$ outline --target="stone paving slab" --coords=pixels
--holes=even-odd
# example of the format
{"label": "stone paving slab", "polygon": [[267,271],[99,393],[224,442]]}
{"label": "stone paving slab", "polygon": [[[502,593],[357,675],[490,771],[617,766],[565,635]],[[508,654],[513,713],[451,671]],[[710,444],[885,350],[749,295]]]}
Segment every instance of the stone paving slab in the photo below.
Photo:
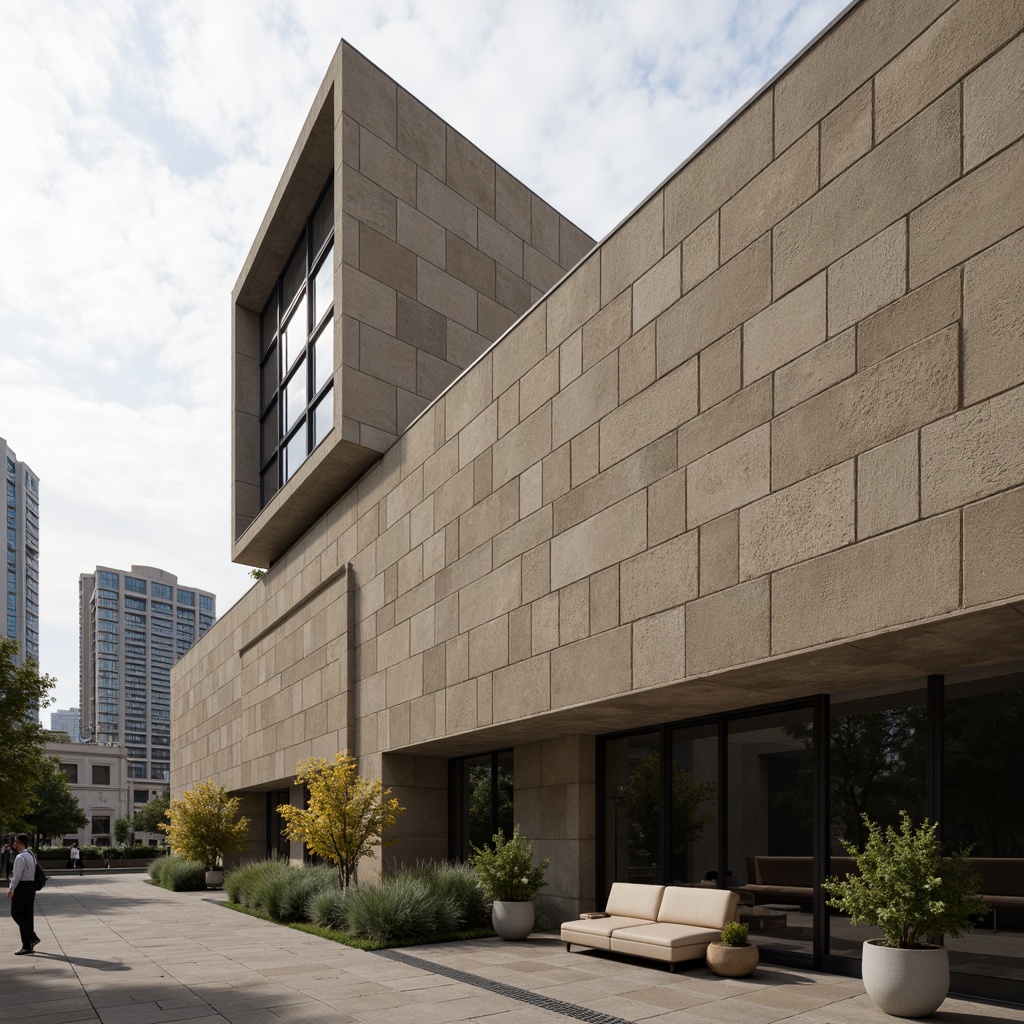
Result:
{"label": "stone paving slab", "polygon": [[[520,944],[490,939],[373,954],[226,910],[221,893],[171,893],[149,885],[141,874],[110,873],[53,878],[36,900],[36,929],[42,941],[34,957],[13,957],[19,938],[9,914],[0,915],[0,1004],[30,1024],[347,1024],[566,1024],[569,1020],[662,1024],[872,1024],[893,1021],[868,1001],[859,980],[763,965],[751,979],[720,979],[701,966],[670,975],[661,965],[627,962],[590,952],[567,953],[555,935],[537,935]],[[1024,1010],[951,998],[932,1019],[950,1024],[1024,1020]]]}

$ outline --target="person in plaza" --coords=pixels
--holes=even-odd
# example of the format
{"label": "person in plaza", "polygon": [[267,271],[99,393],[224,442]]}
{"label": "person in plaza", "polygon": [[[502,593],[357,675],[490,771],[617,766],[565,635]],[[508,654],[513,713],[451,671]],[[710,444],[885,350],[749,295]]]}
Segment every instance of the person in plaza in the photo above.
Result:
{"label": "person in plaza", "polygon": [[9,881],[14,857],[14,852],[9,843],[5,841],[0,848],[0,869],[3,872],[4,880]]}
{"label": "person in plaza", "polygon": [[23,955],[32,954],[40,941],[34,930],[34,902],[36,893],[35,882],[36,860],[29,847],[27,834],[21,833],[14,837],[13,846],[16,853],[7,897],[11,904],[11,915],[20,928],[22,946],[14,955]]}
{"label": "person in plaza", "polygon": [[68,866],[73,870],[77,870],[81,876],[83,873],[83,863],[80,849],[77,840],[73,842],[69,852],[69,859]]}

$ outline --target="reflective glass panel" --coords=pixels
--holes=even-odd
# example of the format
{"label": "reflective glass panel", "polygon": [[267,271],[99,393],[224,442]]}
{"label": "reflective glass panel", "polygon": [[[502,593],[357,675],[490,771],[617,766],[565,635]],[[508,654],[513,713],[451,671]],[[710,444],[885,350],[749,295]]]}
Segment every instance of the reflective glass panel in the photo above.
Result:
{"label": "reflective glass panel", "polygon": [[261,315],[261,356],[266,353],[275,336],[277,325],[277,296],[275,287],[274,292]]}
{"label": "reflective glass panel", "polygon": [[275,345],[269,354],[261,369],[261,409],[265,409],[270,401],[276,396],[276,390],[279,380],[277,361],[277,350]]}
{"label": "reflective glass panel", "polygon": [[286,324],[282,329],[281,336],[282,373],[286,372],[303,352],[307,339],[307,325],[306,300],[303,295]]}
{"label": "reflective glass panel", "polygon": [[278,489],[278,461],[276,455],[261,474],[261,503],[265,506],[276,493]]}
{"label": "reflective glass panel", "polygon": [[661,879],[661,827],[660,804],[661,754],[659,733],[653,732],[610,740],[604,746],[604,833],[605,873],[604,886],[606,893],[615,881],[658,883]]}
{"label": "reflective glass panel", "polygon": [[275,452],[279,435],[279,431],[277,411],[277,403],[274,402],[261,423],[262,462]]}
{"label": "reflective glass panel", "polygon": [[813,842],[813,724],[809,708],[730,721],[728,737],[728,886],[740,893],[739,921],[750,926],[749,940],[756,945],[807,954],[812,952]]}
{"label": "reflective glass panel", "polygon": [[312,242],[312,251],[314,255],[318,253],[333,229],[333,184],[327,188],[313,215],[311,224]]}
{"label": "reflective glass panel", "polygon": [[674,729],[672,735],[672,763],[671,838],[672,850],[671,869],[672,885],[704,884],[717,885],[718,867],[718,731],[716,723],[703,726]]}
{"label": "reflective glass panel", "polygon": [[304,413],[307,400],[306,373],[305,361],[301,360],[297,366],[295,372],[285,385],[283,390],[282,423],[283,432],[288,432]]}
{"label": "reflective glass panel", "polygon": [[333,266],[332,249],[328,251],[314,278],[313,289],[313,305],[314,311],[313,320],[314,326],[321,320],[333,304]]}
{"label": "reflective glass panel", "polygon": [[304,427],[299,429],[295,435],[284,447],[283,475],[285,480],[290,478],[305,460],[307,454],[307,445],[306,432]]}
{"label": "reflective glass panel", "polygon": [[282,312],[288,308],[294,298],[302,287],[306,272],[306,256],[305,231],[303,231],[300,241],[284,272],[282,279]]}
{"label": "reflective glass panel", "polygon": [[313,422],[314,432],[313,447],[319,445],[333,426],[333,388],[331,388],[325,394],[315,408]]}
{"label": "reflective glass panel", "polygon": [[334,364],[333,360],[334,348],[333,319],[327,322],[322,332],[314,344],[314,376],[313,395],[317,394],[320,390],[331,378],[333,374]]}

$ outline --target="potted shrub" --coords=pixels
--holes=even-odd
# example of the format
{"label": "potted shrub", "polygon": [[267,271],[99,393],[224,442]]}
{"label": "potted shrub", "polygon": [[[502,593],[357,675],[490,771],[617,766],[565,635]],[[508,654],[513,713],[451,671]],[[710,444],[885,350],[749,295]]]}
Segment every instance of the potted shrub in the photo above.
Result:
{"label": "potted shrub", "polygon": [[500,937],[507,940],[518,940],[526,938],[533,928],[535,921],[534,899],[540,888],[545,887],[544,872],[551,862],[546,859],[537,867],[532,867],[533,845],[520,832],[517,824],[512,836],[506,840],[501,829],[493,837],[494,847],[474,848],[473,862],[479,875],[481,886],[492,901],[492,926]]}
{"label": "potted shrub", "polygon": [[747,924],[733,921],[726,924],[722,929],[720,942],[709,943],[706,958],[708,966],[715,974],[725,977],[742,977],[751,974],[755,969],[759,961],[759,952],[757,946],[748,942],[749,928]]}
{"label": "potted shrub", "polygon": [[850,916],[852,923],[880,927],[883,938],[867,940],[863,947],[862,974],[866,992],[882,1010],[894,1016],[915,1017],[931,1015],[945,999],[949,986],[948,950],[927,940],[937,936],[960,937],[972,928],[972,917],[986,913],[986,905],[978,897],[978,879],[972,872],[965,849],[949,858],[943,858],[935,824],[925,821],[916,829],[906,811],[901,811],[899,831],[890,826],[883,830],[863,815],[867,838],[863,852],[850,842],[843,845],[856,860],[859,873],[842,880],[831,878],[823,884],[830,897],[828,905]]}

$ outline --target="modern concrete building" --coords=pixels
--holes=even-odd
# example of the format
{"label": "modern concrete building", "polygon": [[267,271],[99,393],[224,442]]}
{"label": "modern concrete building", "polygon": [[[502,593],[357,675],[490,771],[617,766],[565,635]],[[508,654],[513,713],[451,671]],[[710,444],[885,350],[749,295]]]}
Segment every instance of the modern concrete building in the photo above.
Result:
{"label": "modern concrete building", "polygon": [[18,663],[28,659],[39,660],[39,479],[27,464],[19,460],[4,438],[0,437],[0,463],[5,469],[5,516],[0,525],[0,545],[6,554],[6,614],[4,635],[19,644]]}
{"label": "modern concrete building", "polygon": [[155,567],[133,565],[129,571],[100,566],[93,573],[80,575],[80,679],[82,738],[97,743],[123,745],[128,760],[127,777],[142,789],[148,786],[163,792],[170,778],[170,674],[172,665],[211,627],[215,619],[215,596],[208,592],[180,585],[176,576]]}
{"label": "modern concrete building", "polygon": [[736,887],[764,958],[856,974],[864,930],[827,909],[822,887],[846,841],[861,839],[860,812],[890,823],[901,809],[937,820],[950,847],[973,844],[983,891],[997,915],[951,946],[955,989],[1024,999],[1024,763],[1024,148],[1024,7],[967,0],[864,0],[851,6],[597,245],[344,42],[332,62],[234,290],[233,558],[270,570],[174,668],[174,793],[209,778],[244,796],[255,855],[284,847],[273,807],[302,793],[291,785],[299,759],[348,749],[406,805],[389,858],[462,856],[497,825],[517,822],[551,866],[542,904],[550,925],[596,905],[616,878]]}
{"label": "modern concrete building", "polygon": [[73,742],[81,742],[81,725],[80,712],[78,708],[63,710],[58,709],[50,713],[51,730],[57,732],[65,732]]}

